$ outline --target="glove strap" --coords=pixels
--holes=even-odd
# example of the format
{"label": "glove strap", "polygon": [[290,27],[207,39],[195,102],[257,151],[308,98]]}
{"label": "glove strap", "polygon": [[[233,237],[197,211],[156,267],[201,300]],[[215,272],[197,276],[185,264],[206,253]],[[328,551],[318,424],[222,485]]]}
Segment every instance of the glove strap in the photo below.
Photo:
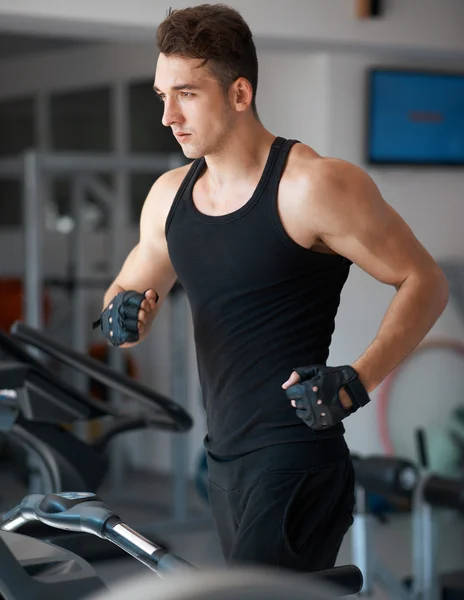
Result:
{"label": "glove strap", "polygon": [[365,387],[361,381],[356,371],[350,366],[344,368],[348,369],[352,372],[352,376],[350,377],[348,382],[344,384],[344,385],[351,400],[353,405],[352,412],[354,412],[358,409],[364,406],[370,402],[370,398]]}
{"label": "glove strap", "polygon": [[93,322],[92,323],[92,330],[94,330],[99,327],[100,327],[102,321],[101,316],[99,319]]}

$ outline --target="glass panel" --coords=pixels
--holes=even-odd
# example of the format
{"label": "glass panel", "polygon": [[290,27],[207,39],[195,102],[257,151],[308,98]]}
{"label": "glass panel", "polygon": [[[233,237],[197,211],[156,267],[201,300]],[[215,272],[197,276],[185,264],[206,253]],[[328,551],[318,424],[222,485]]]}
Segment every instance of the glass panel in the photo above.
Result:
{"label": "glass panel", "polygon": [[111,112],[111,90],[106,86],[105,88],[91,89],[55,94],[51,96],[50,111],[52,146],[53,150],[100,152],[112,151]]}
{"label": "glass panel", "polygon": [[[13,156],[35,147],[36,143],[35,114],[35,101],[33,97],[6,100],[0,101],[0,157]],[[22,223],[22,198],[20,181],[13,179],[0,179],[0,227],[20,227]]]}
{"label": "glass panel", "polygon": [[22,186],[20,180],[5,179],[5,180],[0,179],[0,227],[21,227],[23,218],[22,201]]}
{"label": "glass panel", "polygon": [[35,120],[35,99],[32,97],[1,101],[0,104],[0,156],[11,156],[35,147],[36,143]]}

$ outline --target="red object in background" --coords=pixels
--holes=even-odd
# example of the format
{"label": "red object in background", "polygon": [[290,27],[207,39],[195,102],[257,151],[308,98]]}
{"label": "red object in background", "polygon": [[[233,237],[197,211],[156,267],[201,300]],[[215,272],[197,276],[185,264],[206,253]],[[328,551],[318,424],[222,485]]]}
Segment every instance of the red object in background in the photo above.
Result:
{"label": "red object in background", "polygon": [[[0,330],[8,332],[12,324],[16,321],[24,321],[23,283],[21,278],[0,278]],[[43,320],[44,324],[48,324],[51,314],[51,303],[49,295],[44,287],[42,300]]]}

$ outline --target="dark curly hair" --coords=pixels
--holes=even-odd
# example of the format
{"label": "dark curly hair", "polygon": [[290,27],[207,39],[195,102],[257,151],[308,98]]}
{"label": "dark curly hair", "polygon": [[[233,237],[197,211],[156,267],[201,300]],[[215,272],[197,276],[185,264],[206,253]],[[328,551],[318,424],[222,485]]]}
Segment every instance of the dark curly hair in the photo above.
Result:
{"label": "dark curly hair", "polygon": [[238,12],[224,4],[204,4],[184,9],[170,9],[166,18],[157,28],[157,44],[160,52],[166,56],[176,55],[188,58],[203,59],[202,67],[206,63],[225,91],[238,77],[245,77],[250,83],[253,91],[252,108],[256,115],[256,95],[258,80],[258,63],[256,49],[250,28]]}

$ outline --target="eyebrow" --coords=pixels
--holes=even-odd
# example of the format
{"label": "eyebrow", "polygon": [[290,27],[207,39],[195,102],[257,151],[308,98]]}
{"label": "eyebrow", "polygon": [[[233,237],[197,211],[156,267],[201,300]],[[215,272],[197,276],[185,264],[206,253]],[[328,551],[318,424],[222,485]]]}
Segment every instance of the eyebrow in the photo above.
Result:
{"label": "eyebrow", "polygon": [[[179,84],[170,88],[173,90],[198,90],[199,86],[192,84]],[[162,93],[160,89],[155,85],[153,85],[153,90],[157,93]]]}

